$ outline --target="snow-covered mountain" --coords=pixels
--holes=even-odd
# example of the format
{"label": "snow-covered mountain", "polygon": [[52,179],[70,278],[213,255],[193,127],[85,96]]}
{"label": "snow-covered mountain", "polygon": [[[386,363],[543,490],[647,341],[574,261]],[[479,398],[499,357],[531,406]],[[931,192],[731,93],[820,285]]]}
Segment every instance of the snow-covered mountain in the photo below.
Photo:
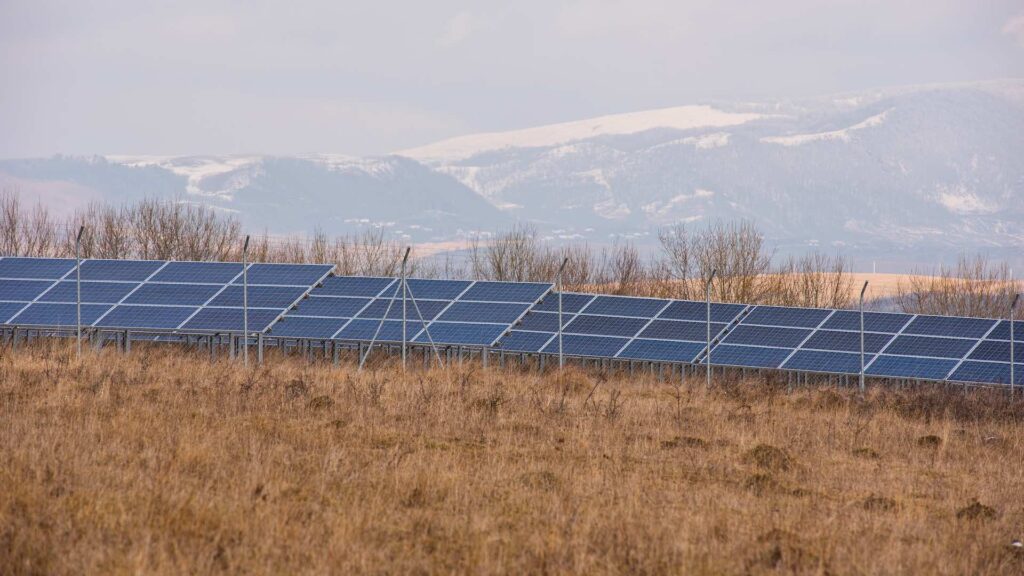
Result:
{"label": "snow-covered mountain", "polygon": [[379,225],[417,241],[444,240],[472,231],[506,227],[516,220],[533,222],[549,236],[603,242],[616,235],[654,243],[658,227],[719,219],[752,218],[783,250],[835,246],[858,258],[888,257],[918,262],[948,259],[960,251],[987,248],[1000,256],[1020,254],[1024,245],[1024,80],[1010,80],[977,84],[909,87],[808,99],[757,103],[714,103],[616,115],[514,131],[463,136],[378,158],[354,158],[327,154],[295,157],[243,156],[163,157],[120,156],[0,161],[0,184],[67,205],[76,199],[121,201],[144,196],[177,197],[237,212],[248,225],[277,232],[309,231],[318,226],[331,233]]}

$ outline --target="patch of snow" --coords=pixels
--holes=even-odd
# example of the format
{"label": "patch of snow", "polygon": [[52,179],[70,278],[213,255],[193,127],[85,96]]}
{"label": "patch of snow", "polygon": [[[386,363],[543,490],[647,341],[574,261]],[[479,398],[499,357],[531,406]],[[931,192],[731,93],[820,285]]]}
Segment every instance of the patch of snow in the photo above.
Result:
{"label": "patch of snow", "polygon": [[851,141],[851,133],[857,131],[881,125],[887,116],[893,109],[888,109],[879,114],[870,117],[856,124],[843,129],[819,133],[784,136],[762,137],[759,141],[786,146],[797,146],[813,142],[835,140],[847,142]]}
{"label": "patch of snow", "polygon": [[250,180],[250,175],[242,173],[237,174],[230,178],[226,186],[216,190],[205,190],[201,184],[204,179],[211,177],[235,172],[251,166],[257,166],[263,159],[258,156],[227,156],[223,157],[209,156],[172,157],[164,156],[130,156],[114,155],[106,157],[109,162],[135,167],[156,166],[187,178],[186,193],[190,195],[210,197],[231,201],[236,191],[247,186]]}
{"label": "patch of snow", "polygon": [[709,198],[714,196],[714,192],[706,189],[696,189],[693,194],[680,194],[675,196],[667,201],[657,201],[649,203],[641,207],[645,213],[654,218],[664,217],[669,215],[682,205],[694,199]]}
{"label": "patch of snow", "polygon": [[424,146],[399,152],[398,154],[422,160],[452,160],[468,158],[482,152],[514,148],[555,146],[603,135],[633,134],[657,128],[669,128],[683,130],[704,127],[739,125],[764,117],[756,113],[729,113],[704,105],[691,105],[649,111],[603,116],[590,119],[512,131],[476,134],[453,138]]}
{"label": "patch of snow", "polygon": [[979,197],[973,192],[968,191],[961,186],[954,187],[956,188],[943,187],[940,191],[937,198],[938,202],[948,211],[954,214],[960,215],[989,214],[996,212],[999,208]]}

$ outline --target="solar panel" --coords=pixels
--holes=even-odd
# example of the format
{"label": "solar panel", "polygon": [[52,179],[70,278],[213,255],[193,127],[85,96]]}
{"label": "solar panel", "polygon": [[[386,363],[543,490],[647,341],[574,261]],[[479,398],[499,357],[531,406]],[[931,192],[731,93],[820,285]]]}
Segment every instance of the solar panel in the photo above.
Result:
{"label": "solar panel", "polygon": [[[986,340],[982,340],[969,356],[970,360],[983,360],[1009,363],[1010,357],[1010,341]],[[1013,350],[1015,362],[1024,362],[1024,346],[1019,345],[1015,345]]]}
{"label": "solar panel", "polygon": [[84,260],[81,267],[81,280],[90,280],[140,282],[145,280],[164,265],[165,261],[129,260]]}
{"label": "solar panel", "polygon": [[[377,341],[386,342],[399,342],[402,338],[402,321],[385,321],[382,326],[379,320],[368,320],[356,319],[350,321],[335,337],[336,339],[362,341],[370,342],[378,332],[378,326],[381,326]],[[420,328],[415,325],[407,323],[407,337],[411,339],[419,332]]]}
{"label": "solar panel", "polygon": [[787,348],[797,348],[801,342],[811,334],[810,330],[794,328],[767,326],[755,326],[740,324],[733,329],[722,341],[728,344],[746,344]]}
{"label": "solar panel", "polygon": [[434,321],[428,326],[429,332],[429,339],[426,331],[422,331],[413,340],[420,343],[428,343],[432,338],[435,343],[442,342],[447,344],[489,346],[505,331],[505,325],[449,322]]}
{"label": "solar panel", "polygon": [[[284,309],[289,307],[307,291],[307,286],[264,286],[257,285],[247,287],[248,307],[258,307]],[[244,287],[240,286],[228,286],[209,302],[208,306],[221,307],[242,307]]]}
{"label": "solar panel", "polygon": [[[860,333],[843,331],[825,330],[818,330],[803,344],[802,348],[809,349],[836,351],[860,352]],[[884,334],[864,332],[864,352],[873,354],[879,352],[893,337],[889,334]]]}
{"label": "solar panel", "polygon": [[[30,305],[19,314],[9,320],[9,324],[25,326],[51,326],[60,327],[75,326],[77,321],[76,304],[52,303],[37,303]],[[82,304],[81,309],[83,325],[89,325],[111,308],[108,304]]]}
{"label": "solar panel", "polygon": [[[666,320],[653,320],[638,336],[644,338],[698,342],[707,342],[707,323],[701,322]],[[713,339],[726,325],[719,323],[711,323],[711,335]]]}
{"label": "solar panel", "polygon": [[151,278],[152,282],[186,283],[227,284],[242,273],[242,264],[226,262],[177,262],[173,261],[166,264],[158,273]]}
{"label": "solar panel", "polygon": [[[187,330],[238,332],[243,331],[243,308],[221,308],[203,307],[180,328]],[[248,327],[250,331],[257,332],[265,330],[276,319],[280,312],[278,310],[248,309]]]}
{"label": "solar panel", "polygon": [[15,279],[50,279],[54,280],[62,278],[75,267],[75,260],[69,259],[4,257],[0,262],[0,278]]}
{"label": "solar panel", "polygon": [[275,337],[295,337],[321,339],[329,339],[349,321],[343,318],[328,318],[295,316],[284,318],[273,326],[270,334]]}
{"label": "solar panel", "polygon": [[[595,296],[591,294],[567,293],[562,293],[562,309],[563,315],[568,314],[574,314],[584,308]],[[558,312],[558,293],[552,292],[539,304],[535,306],[532,310],[537,311]]]}
{"label": "solar panel", "polygon": [[[864,312],[864,331],[869,332],[877,332],[893,334],[897,333],[915,316],[906,314],[871,312]],[[858,311],[838,310],[822,325],[822,329],[860,331],[860,315]]]}
{"label": "solar panel", "polygon": [[[567,355],[589,357],[612,358],[630,339],[616,337],[592,336],[569,334],[563,334],[563,353]],[[556,337],[550,341],[542,351],[548,354],[558,354],[558,342]]]}
{"label": "solar panel", "polygon": [[907,327],[904,331],[905,334],[911,334],[968,338],[981,338],[992,328],[996,321],[989,319],[932,316],[917,316]]}
{"label": "solar panel", "polygon": [[946,359],[879,355],[867,369],[866,373],[873,376],[880,376],[934,380],[944,380],[947,375],[959,361]]}
{"label": "solar panel", "polygon": [[[552,333],[558,332],[558,314],[545,312],[531,312],[525,316],[517,328],[521,330],[527,330]],[[571,320],[572,315],[563,313],[562,318],[564,324]]]}
{"label": "solar panel", "polygon": [[292,315],[297,316],[315,316],[339,318],[351,318],[370,303],[370,298],[323,296],[312,295],[300,302]]}
{"label": "solar panel", "polygon": [[461,296],[459,300],[474,301],[501,302],[515,302],[532,304],[549,292],[551,288],[551,284],[534,283],[498,282],[478,281]]}
{"label": "solar panel", "polygon": [[23,308],[27,305],[23,302],[0,302],[0,324],[4,324]]}
{"label": "solar panel", "polygon": [[118,305],[96,323],[97,327],[126,328],[174,329],[196,312],[197,307],[143,306],[135,305]]}
{"label": "solar panel", "polygon": [[[949,380],[961,382],[968,382],[1009,385],[1010,377],[1009,362],[964,361],[949,378]],[[1024,364],[1015,363],[1014,378],[1016,386],[1024,386]]]}
{"label": "solar panel", "polygon": [[584,311],[589,315],[624,316],[644,318],[652,318],[669,304],[669,300],[602,295],[596,297]]}
{"label": "solar panel", "polygon": [[396,281],[395,278],[342,276],[333,276],[325,279],[321,286],[317,288],[317,294],[323,296],[375,297]]}
{"label": "solar panel", "polygon": [[960,359],[976,344],[976,340],[972,340],[957,338],[948,338],[902,335],[895,338],[891,344],[884,351],[886,355],[922,356],[944,358],[953,358]]}
{"label": "solar panel", "polygon": [[[81,301],[85,303],[117,303],[139,285],[135,283],[121,282],[93,282],[81,281]],[[63,281],[57,283],[48,291],[40,297],[38,301],[49,302],[75,303],[77,289],[75,281]]]}
{"label": "solar panel", "polygon": [[630,337],[634,336],[647,324],[647,320],[640,318],[610,317],[580,314],[565,326],[563,332],[567,333]]}
{"label": "solar panel", "polygon": [[[831,351],[805,350],[798,350],[783,364],[782,368],[788,370],[843,374],[860,374],[860,355],[851,353]],[[871,357],[867,356],[866,361],[870,361]]]}
{"label": "solar panel", "polygon": [[145,283],[125,299],[125,303],[132,304],[165,305],[184,305],[199,306],[204,304],[218,292],[222,287],[218,285],[206,284],[177,284]]}
{"label": "solar panel", "polygon": [[653,361],[666,362],[692,363],[695,359],[704,349],[704,345],[698,343],[640,339],[639,338],[632,341],[618,354],[617,358]]}
{"label": "solar panel", "polygon": [[[1002,320],[989,335],[988,338],[993,339],[1010,341],[1010,321]],[[1015,320],[1013,326],[1014,330],[1013,333],[1015,342],[1024,342],[1024,321]]]}
{"label": "solar panel", "polygon": [[[514,352],[531,352],[535,353],[540,351],[550,339],[556,336],[551,333],[522,331],[514,330],[501,340],[499,347],[504,350]],[[557,352],[557,341],[555,344]]]}
{"label": "solar panel", "polygon": [[[712,349],[711,361],[712,365],[718,365],[759,368],[777,368],[792,351],[787,349],[725,344],[719,344]],[[706,364],[708,358],[704,358],[701,363]]]}
{"label": "solar panel", "polygon": [[757,306],[743,319],[742,323],[772,326],[815,328],[833,311],[829,310],[804,308],[791,308],[767,306]]}
{"label": "solar panel", "polygon": [[438,319],[438,321],[463,322],[476,322],[510,324],[514,322],[525,313],[529,305],[524,304],[493,302],[471,302],[457,301],[451,304]]}
{"label": "solar panel", "polygon": [[[264,285],[297,286],[309,287],[319,282],[332,270],[333,266],[329,265],[309,264],[290,264],[256,263],[250,265],[247,274],[247,280],[250,285]],[[233,280],[233,284],[243,284],[244,279],[240,275]]]}
{"label": "solar panel", "polygon": [[[469,281],[457,280],[408,279],[407,284],[410,295],[417,300],[424,299],[452,300],[458,297],[473,283]],[[398,297],[401,298],[401,291],[399,288]]]}
{"label": "solar panel", "polygon": [[[418,328],[420,324],[420,316],[425,322],[433,319],[451,303],[447,301],[435,300],[416,300],[406,299],[405,319],[409,323],[416,322]],[[357,315],[361,318],[382,318],[389,307],[388,319],[403,320],[403,308],[401,299],[396,297],[392,305],[390,298],[376,300]]]}
{"label": "solar panel", "polygon": [[[690,301],[673,301],[658,315],[659,319],[689,320],[694,321],[706,322],[707,312],[706,302]],[[713,303],[711,305],[711,317],[712,323],[731,323],[747,306],[740,304]]]}
{"label": "solar panel", "polygon": [[54,284],[52,280],[24,280],[6,279],[0,282],[0,300],[11,301],[22,301],[27,302],[35,299]]}

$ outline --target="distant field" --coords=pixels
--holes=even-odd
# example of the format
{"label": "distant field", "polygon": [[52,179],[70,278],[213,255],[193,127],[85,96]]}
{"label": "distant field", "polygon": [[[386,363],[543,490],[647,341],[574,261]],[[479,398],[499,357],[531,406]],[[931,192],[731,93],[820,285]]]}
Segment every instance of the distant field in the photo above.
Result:
{"label": "distant field", "polygon": [[564,377],[473,368],[403,374],[385,366],[362,373],[278,358],[252,370],[175,351],[137,349],[128,357],[108,351],[78,364],[68,348],[0,351],[0,573],[464,573],[915,574],[1022,574],[1024,551],[1010,544],[1024,535],[1024,403],[1009,404],[1005,394],[937,390],[871,391],[864,403],[844,389],[815,388],[786,393],[785,387],[759,380],[717,384],[709,394],[700,379],[679,387],[647,376],[591,375],[569,369]]}

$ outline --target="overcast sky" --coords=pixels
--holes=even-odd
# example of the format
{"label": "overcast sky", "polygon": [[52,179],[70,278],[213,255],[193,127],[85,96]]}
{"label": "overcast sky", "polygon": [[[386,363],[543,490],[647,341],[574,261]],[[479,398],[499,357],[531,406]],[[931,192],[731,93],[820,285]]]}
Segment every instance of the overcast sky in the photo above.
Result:
{"label": "overcast sky", "polygon": [[1024,76],[1024,0],[961,0],[589,1],[521,0],[502,2],[321,0],[284,2],[213,0],[146,1],[0,0],[0,158],[47,156],[54,154],[341,153],[356,155],[381,154],[465,133],[519,128],[598,115],[717,100],[793,97],[905,84],[966,81]]}

